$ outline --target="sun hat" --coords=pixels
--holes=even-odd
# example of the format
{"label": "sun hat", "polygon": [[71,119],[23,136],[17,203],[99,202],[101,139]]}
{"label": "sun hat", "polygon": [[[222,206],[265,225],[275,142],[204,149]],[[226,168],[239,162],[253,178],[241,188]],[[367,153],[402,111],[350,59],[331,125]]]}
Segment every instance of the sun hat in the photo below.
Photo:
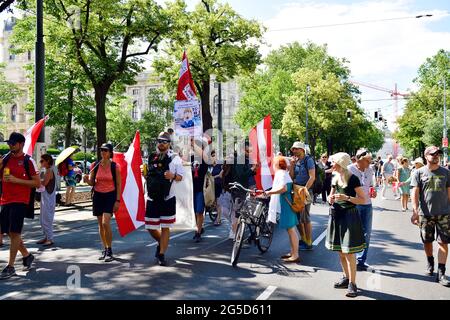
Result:
{"label": "sun hat", "polygon": [[306,147],[304,143],[299,141],[298,141],[294,142],[294,143],[290,150],[295,149],[302,149],[306,151]]}
{"label": "sun hat", "polygon": [[337,164],[341,167],[343,168],[347,168],[351,163],[351,159],[349,155],[347,153],[341,152],[339,153],[337,153],[331,156],[331,161]]}

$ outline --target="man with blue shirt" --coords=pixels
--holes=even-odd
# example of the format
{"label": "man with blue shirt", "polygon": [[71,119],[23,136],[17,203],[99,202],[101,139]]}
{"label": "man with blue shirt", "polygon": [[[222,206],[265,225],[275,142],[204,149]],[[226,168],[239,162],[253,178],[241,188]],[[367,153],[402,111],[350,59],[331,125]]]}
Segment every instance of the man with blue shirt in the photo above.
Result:
{"label": "man with blue shirt", "polygon": [[373,187],[374,173],[373,169],[370,167],[372,155],[365,149],[359,149],[355,155],[356,163],[352,164],[348,167],[349,172],[358,177],[366,197],[366,203],[362,205],[357,205],[357,209],[360,216],[363,228],[366,246],[366,248],[361,252],[356,254],[357,264],[357,271],[366,271],[370,267],[366,263],[372,228],[372,217],[373,211],[371,199],[376,197],[376,192],[370,192],[370,188]]}
{"label": "man with blue shirt", "polygon": [[[301,142],[295,142],[292,147],[291,150],[293,154],[290,165],[290,175],[296,185],[305,186],[313,199],[313,193],[312,189],[315,178],[315,162],[313,158],[306,154],[306,145]],[[312,250],[312,226],[310,216],[310,212],[311,204],[307,204],[304,210],[298,214],[298,219],[299,223],[297,227],[300,233],[302,239],[299,243],[299,250]]]}

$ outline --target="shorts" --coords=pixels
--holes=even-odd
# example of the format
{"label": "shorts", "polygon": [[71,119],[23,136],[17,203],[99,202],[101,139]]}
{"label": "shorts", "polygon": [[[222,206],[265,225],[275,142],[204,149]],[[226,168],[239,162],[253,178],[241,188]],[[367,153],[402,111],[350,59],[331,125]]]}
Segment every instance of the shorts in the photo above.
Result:
{"label": "shorts", "polygon": [[194,212],[199,215],[203,214],[205,209],[205,205],[204,196],[203,192],[196,192],[198,193],[194,193]]}
{"label": "shorts", "polygon": [[93,200],[93,216],[101,216],[105,213],[107,213],[113,215],[113,209],[116,201],[117,193],[116,191],[109,192],[107,193],[103,193],[94,191]]}
{"label": "shorts", "polygon": [[176,197],[173,197],[167,200],[163,200],[153,201],[147,200],[147,203],[145,219],[145,229],[150,230],[160,230],[160,228],[171,228],[176,221]]}
{"label": "shorts", "polygon": [[75,175],[71,176],[65,176],[64,178],[65,183],[66,181],[66,186],[69,187],[76,187],[76,179]]}
{"label": "shorts", "polygon": [[312,204],[307,204],[305,207],[305,209],[299,213],[296,213],[299,223],[311,223],[310,213],[311,205]]}
{"label": "shorts", "polygon": [[[450,239],[450,215],[440,215],[438,216],[419,216],[419,224],[422,242],[425,243],[432,243],[436,239],[439,243],[448,244]],[[438,235],[437,239],[435,238],[435,234],[436,230]]]}
{"label": "shorts", "polygon": [[14,233],[21,234],[23,229],[25,214],[27,210],[27,204],[19,203],[13,203],[7,204],[2,206],[0,214],[1,233]]}

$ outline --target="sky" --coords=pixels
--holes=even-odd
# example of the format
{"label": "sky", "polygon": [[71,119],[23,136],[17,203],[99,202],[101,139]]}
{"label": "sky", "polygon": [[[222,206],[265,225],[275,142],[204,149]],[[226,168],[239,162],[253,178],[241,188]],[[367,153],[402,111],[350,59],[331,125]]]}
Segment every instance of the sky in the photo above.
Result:
{"label": "sky", "polygon": [[[220,0],[228,3],[240,14],[246,18],[259,20],[267,29],[263,39],[266,44],[261,49],[263,56],[283,45],[296,41],[303,43],[310,41],[320,45],[326,44],[330,55],[349,60],[349,67],[351,71],[351,77],[354,81],[368,83],[391,90],[398,84],[398,92],[403,93],[417,89],[413,83],[419,67],[430,57],[434,56],[439,49],[450,50],[450,0],[402,0],[386,1],[369,0],[361,1],[339,0],[318,0],[314,1],[294,0]],[[394,102],[388,92],[379,91],[360,86],[362,93],[362,107],[371,114],[380,107],[383,115],[390,120],[389,127],[393,130],[394,122]],[[186,0],[189,9],[193,9],[200,0]],[[399,101],[398,115],[402,115],[404,100]],[[423,14],[432,14],[432,17],[417,19],[413,17]],[[336,24],[350,23],[364,21],[364,23],[341,25]],[[367,22],[384,19],[395,19],[386,21]],[[156,0],[164,4],[166,0]]]}

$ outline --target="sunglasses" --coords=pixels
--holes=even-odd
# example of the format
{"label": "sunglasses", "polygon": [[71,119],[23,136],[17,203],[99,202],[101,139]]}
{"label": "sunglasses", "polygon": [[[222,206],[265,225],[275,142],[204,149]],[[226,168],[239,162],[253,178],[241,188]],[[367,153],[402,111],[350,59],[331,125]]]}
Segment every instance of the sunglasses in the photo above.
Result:
{"label": "sunglasses", "polygon": [[356,156],[356,157],[358,160],[362,158],[363,157],[364,157],[369,153],[365,151],[365,152],[362,153]]}
{"label": "sunglasses", "polygon": [[431,153],[428,155],[434,156],[432,157],[440,156],[440,152],[438,151],[434,152],[436,153]]}
{"label": "sunglasses", "polygon": [[157,143],[162,144],[169,144],[169,141],[160,139],[157,139]]}

